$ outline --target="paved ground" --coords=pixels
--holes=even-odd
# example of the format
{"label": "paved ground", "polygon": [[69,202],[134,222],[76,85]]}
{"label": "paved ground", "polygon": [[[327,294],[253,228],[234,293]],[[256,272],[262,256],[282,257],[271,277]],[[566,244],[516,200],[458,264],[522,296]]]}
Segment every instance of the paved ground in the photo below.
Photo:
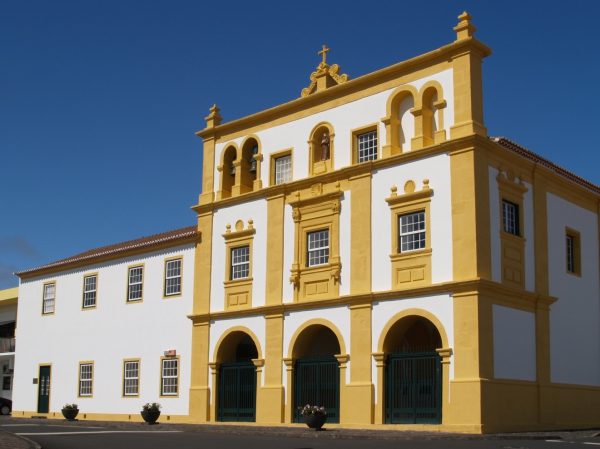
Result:
{"label": "paved ground", "polygon": [[600,446],[600,437],[596,437],[597,431],[533,433],[490,435],[472,435],[431,432],[415,432],[382,430],[332,429],[317,433],[304,427],[266,427],[250,426],[161,424],[152,426],[139,423],[123,423],[86,421],[70,422],[59,420],[19,419],[0,417],[0,449],[36,449],[38,443],[44,449],[134,449],[157,449],[172,448],[183,449],[204,447],[212,449],[249,449],[253,448],[270,449],[356,449],[360,448],[403,449],[539,449],[582,448],[591,449],[595,446]]}

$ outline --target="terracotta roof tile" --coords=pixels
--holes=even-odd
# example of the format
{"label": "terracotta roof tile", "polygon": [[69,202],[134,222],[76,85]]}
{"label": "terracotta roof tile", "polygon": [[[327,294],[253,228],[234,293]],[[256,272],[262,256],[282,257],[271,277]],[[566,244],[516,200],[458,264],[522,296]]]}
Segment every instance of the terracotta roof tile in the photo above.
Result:
{"label": "terracotta roof tile", "polygon": [[108,257],[118,257],[119,254],[133,250],[145,250],[150,251],[153,247],[171,243],[174,245],[179,241],[188,239],[198,235],[196,225],[187,227],[119,243],[96,248],[56,261],[37,267],[24,270],[14,274],[21,277],[25,275],[31,276],[39,272],[57,268],[57,269],[84,261],[88,263],[92,263],[98,259]]}

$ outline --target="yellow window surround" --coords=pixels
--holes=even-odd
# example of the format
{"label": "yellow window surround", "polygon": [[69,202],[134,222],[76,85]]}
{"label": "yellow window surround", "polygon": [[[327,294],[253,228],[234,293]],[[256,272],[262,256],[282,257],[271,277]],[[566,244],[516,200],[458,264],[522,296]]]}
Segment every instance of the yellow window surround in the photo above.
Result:
{"label": "yellow window surround", "polygon": [[[323,192],[323,187],[320,183],[314,185],[304,197],[298,190],[288,198],[288,202],[292,207],[295,229],[294,248],[294,259],[290,274],[290,281],[294,287],[294,301],[329,299],[337,298],[339,294],[339,286],[341,274],[341,262],[339,252],[339,220],[341,208],[341,199],[343,192],[340,188],[340,183],[335,183],[331,191]],[[308,233],[321,230],[327,230],[329,234],[329,258],[328,263],[308,267]]]}
{"label": "yellow window surround", "polygon": [[380,143],[379,134],[378,123],[373,123],[368,125],[357,128],[351,130],[352,154],[352,163],[355,164],[359,163],[359,144],[358,139],[360,135],[366,134],[371,132],[375,132],[377,141],[376,150],[376,158],[374,159],[379,159],[381,156],[379,148],[380,148]]}
{"label": "yellow window surround", "polygon": [[[254,228],[252,219],[249,219],[247,228],[244,230],[244,223],[241,219],[236,222],[234,231],[232,231],[230,223],[226,227],[226,232],[222,235],[226,244],[225,271],[224,290],[225,288],[225,310],[240,309],[250,308],[252,305],[252,288],[253,280],[252,275],[253,271],[252,267],[253,263],[253,239],[256,231]],[[245,246],[249,247],[249,269],[248,276],[240,279],[232,279],[232,261],[231,254],[233,249]]]}
{"label": "yellow window surround", "polygon": [[[570,249],[568,243],[566,249],[567,253],[566,268],[567,273],[573,275],[577,276],[581,276],[582,273],[581,268],[581,239],[580,232],[566,226],[565,233],[566,240],[570,240],[570,245],[573,245]],[[569,249],[572,252],[569,255]]]}
{"label": "yellow window surround", "polygon": [[[396,186],[391,187],[391,196],[385,199],[390,208],[391,214],[392,243],[390,256],[392,275],[392,289],[405,289],[423,286],[431,284],[431,256],[432,252],[431,243],[430,210],[430,206],[433,190],[429,186],[429,180],[425,179],[421,190],[415,192],[415,183],[411,179],[404,184],[404,194],[398,195]],[[404,252],[400,252],[400,237],[399,220],[402,215],[419,212],[424,212],[425,218],[425,248]]]}
{"label": "yellow window surround", "polygon": [[[500,170],[496,178],[498,185],[500,200],[498,206],[500,210],[500,228],[501,250],[502,276],[502,282],[508,285],[519,288],[524,288],[525,270],[525,259],[524,218],[524,195],[527,191],[527,188],[520,177],[515,176],[513,172],[509,170],[506,171]],[[503,201],[507,201],[517,206],[518,210],[518,236],[505,231],[503,220]]]}

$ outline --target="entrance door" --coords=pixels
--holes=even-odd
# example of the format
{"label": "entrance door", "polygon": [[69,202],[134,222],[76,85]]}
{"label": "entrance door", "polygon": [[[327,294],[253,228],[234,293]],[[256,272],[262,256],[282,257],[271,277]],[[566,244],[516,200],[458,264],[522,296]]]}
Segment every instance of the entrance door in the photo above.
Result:
{"label": "entrance door", "polygon": [[49,411],[50,386],[51,384],[51,366],[40,366],[39,370],[38,399],[38,406],[37,413],[48,413]]}
{"label": "entrance door", "polygon": [[320,406],[324,406],[328,415],[327,422],[339,423],[339,365],[335,357],[321,357],[319,358],[309,358],[296,360],[294,374],[294,410],[295,422],[302,422],[303,420],[298,408],[307,404]]}
{"label": "entrance door", "polygon": [[432,423],[441,423],[441,358],[436,352],[427,352],[425,353],[407,353],[391,354],[388,358],[386,366],[386,423],[407,423],[411,424]]}
{"label": "entrance door", "polygon": [[250,362],[233,362],[220,364],[219,373],[218,404],[217,420],[222,421],[240,421],[251,422],[255,421],[256,409],[256,370],[254,364]]}

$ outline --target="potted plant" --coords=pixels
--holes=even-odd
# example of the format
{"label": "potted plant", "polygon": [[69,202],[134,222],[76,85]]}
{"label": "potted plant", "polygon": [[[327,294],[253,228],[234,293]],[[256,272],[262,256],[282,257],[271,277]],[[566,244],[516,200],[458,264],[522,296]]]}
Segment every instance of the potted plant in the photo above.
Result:
{"label": "potted plant", "polygon": [[141,415],[145,422],[149,424],[155,424],[158,419],[160,415],[160,409],[161,407],[159,403],[152,402],[154,403],[148,403],[144,404],[141,411]]}
{"label": "potted plant", "polygon": [[305,422],[310,429],[320,430],[326,421],[327,415],[325,407],[321,406],[311,405],[308,404],[303,407],[299,407],[300,413],[304,418]]}
{"label": "potted plant", "polygon": [[73,403],[74,404],[65,404],[61,410],[64,417],[66,419],[70,421],[74,421],[79,412],[78,405]]}

